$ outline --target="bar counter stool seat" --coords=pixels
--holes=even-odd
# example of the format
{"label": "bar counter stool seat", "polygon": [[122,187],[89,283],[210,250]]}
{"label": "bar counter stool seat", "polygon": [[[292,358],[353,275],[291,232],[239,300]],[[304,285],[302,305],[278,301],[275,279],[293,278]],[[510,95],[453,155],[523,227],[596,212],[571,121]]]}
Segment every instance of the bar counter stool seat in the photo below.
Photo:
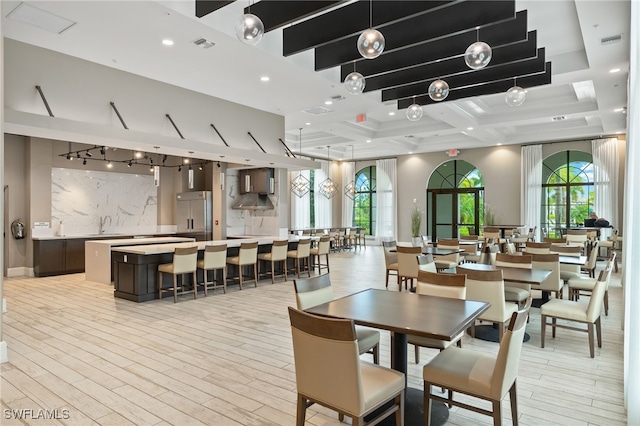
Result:
{"label": "bar counter stool seat", "polygon": [[[330,273],[329,266],[330,236],[322,236],[318,242],[317,247],[311,248],[310,251],[310,256],[314,259],[316,264],[318,268],[318,274],[322,274],[321,273],[322,268],[327,269],[327,273]],[[326,264],[321,264],[321,256],[325,256]]]}
{"label": "bar counter stool seat", "polygon": [[267,262],[271,262],[271,280],[274,284],[275,274],[275,262],[283,262],[283,274],[279,275],[284,277],[285,281],[287,281],[287,265],[288,240],[273,240],[271,252],[267,253],[262,253],[258,254],[258,259]]}
{"label": "bar counter stool seat", "polygon": [[253,280],[256,288],[258,276],[257,271],[257,256],[258,242],[252,242],[250,243],[241,243],[241,245],[238,256],[227,257],[226,261],[227,263],[238,267],[238,277],[240,290],[242,290],[242,286],[244,282],[243,273],[242,269],[246,266],[253,266]]}
{"label": "bar counter stool seat", "polygon": [[298,279],[300,278],[301,266],[300,264],[302,259],[303,267],[306,259],[306,269],[310,278],[310,264],[309,260],[310,254],[310,246],[311,242],[310,238],[305,240],[299,240],[296,250],[289,250],[287,253],[287,258],[295,259],[295,267]]}
{"label": "bar counter stool seat", "polygon": [[[159,299],[162,299],[163,293],[168,292],[173,293],[175,304],[177,301],[177,296],[182,294],[193,293],[195,300],[197,297],[197,282],[196,278],[198,248],[195,245],[194,247],[176,248],[174,253],[173,262],[166,264],[160,264],[158,267],[158,293]],[[164,273],[173,275],[173,286],[169,288],[163,288],[162,281],[162,274]],[[192,274],[192,285],[188,291],[185,283],[185,274]],[[178,285],[178,276],[181,276],[180,285]]]}
{"label": "bar counter stool seat", "polygon": [[[226,293],[226,274],[227,244],[221,245],[206,245],[203,259],[197,261],[197,268],[202,269],[203,271],[203,285],[205,298],[208,294],[208,289],[210,288],[214,290],[220,285],[215,276],[216,270],[222,270],[222,284],[223,292]],[[209,271],[213,272],[212,282],[208,282]]]}

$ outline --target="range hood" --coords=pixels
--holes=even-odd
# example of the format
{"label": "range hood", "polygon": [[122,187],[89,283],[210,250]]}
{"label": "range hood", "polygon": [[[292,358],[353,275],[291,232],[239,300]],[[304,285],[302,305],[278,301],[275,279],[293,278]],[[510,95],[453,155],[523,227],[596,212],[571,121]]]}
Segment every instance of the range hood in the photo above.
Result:
{"label": "range hood", "polygon": [[232,206],[232,209],[249,210],[265,210],[274,209],[274,206],[267,194],[249,193],[241,195],[239,200]]}

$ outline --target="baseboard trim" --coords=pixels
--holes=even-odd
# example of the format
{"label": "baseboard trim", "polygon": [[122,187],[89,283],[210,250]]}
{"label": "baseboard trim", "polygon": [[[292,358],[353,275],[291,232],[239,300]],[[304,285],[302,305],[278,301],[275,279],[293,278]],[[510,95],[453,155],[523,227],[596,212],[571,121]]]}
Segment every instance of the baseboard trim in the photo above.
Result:
{"label": "baseboard trim", "polygon": [[7,363],[8,361],[7,346],[6,342],[2,341],[0,341],[0,363]]}
{"label": "baseboard trim", "polygon": [[25,267],[16,267],[12,268],[8,268],[7,271],[7,278],[25,276],[30,277],[34,277],[34,275],[33,268]]}

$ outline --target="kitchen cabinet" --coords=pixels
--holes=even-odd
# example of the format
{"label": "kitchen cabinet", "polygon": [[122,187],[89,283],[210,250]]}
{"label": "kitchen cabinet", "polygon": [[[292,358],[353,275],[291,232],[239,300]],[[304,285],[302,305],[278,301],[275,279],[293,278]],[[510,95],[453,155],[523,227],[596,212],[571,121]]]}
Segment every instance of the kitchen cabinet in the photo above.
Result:
{"label": "kitchen cabinet", "polygon": [[240,181],[239,184],[240,194],[254,193],[265,194],[274,194],[275,190],[274,175],[274,168],[261,168],[259,169],[249,169],[240,171],[239,176]]}

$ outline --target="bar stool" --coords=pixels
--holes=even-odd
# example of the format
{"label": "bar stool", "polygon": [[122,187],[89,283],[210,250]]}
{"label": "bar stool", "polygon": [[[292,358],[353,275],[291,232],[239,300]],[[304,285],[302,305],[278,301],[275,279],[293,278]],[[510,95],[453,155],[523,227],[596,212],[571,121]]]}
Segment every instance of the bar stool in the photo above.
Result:
{"label": "bar stool", "polygon": [[296,250],[291,250],[287,252],[287,258],[291,258],[295,259],[297,277],[300,278],[300,260],[303,259],[303,266],[304,264],[304,259],[306,259],[307,268],[306,269],[310,277],[309,257],[310,255],[310,246],[311,240],[307,239],[305,240],[300,240]]}
{"label": "bar stool", "polygon": [[[158,279],[159,299],[163,298],[163,292],[172,292],[174,297],[174,303],[178,302],[176,296],[192,292],[195,300],[197,297],[197,283],[196,279],[197,261],[197,255],[198,249],[196,245],[195,247],[179,248],[175,249],[172,263],[158,265]],[[170,288],[163,288],[162,281],[162,274],[164,273],[173,275],[173,286]],[[185,290],[184,274],[191,274],[193,282],[191,290]],[[177,278],[179,274],[181,277],[181,282],[179,286]],[[178,287],[180,287],[180,291],[178,291]]]}
{"label": "bar stool", "polygon": [[[203,280],[204,292],[205,298],[208,294],[208,289],[210,288],[214,290],[219,286],[218,280],[216,280],[216,270],[222,270],[222,282],[223,292],[226,293],[226,272],[227,244],[221,245],[207,245],[205,248],[204,256],[202,260],[198,260],[197,265],[198,268],[203,270]],[[213,272],[212,282],[208,282],[208,276],[209,270]]]}
{"label": "bar stool", "polygon": [[238,277],[240,290],[242,290],[243,280],[243,275],[242,271],[243,267],[253,265],[253,272],[255,287],[257,287],[257,254],[258,242],[252,242],[250,243],[241,243],[241,245],[238,256],[226,257],[226,263],[229,264],[234,265],[238,267]]}
{"label": "bar stool", "polygon": [[274,240],[272,244],[272,248],[270,253],[264,253],[258,254],[258,259],[267,262],[271,262],[271,277],[272,283],[274,283],[275,273],[275,262],[283,262],[283,274],[278,276],[284,276],[285,281],[287,281],[287,264],[288,240]]}
{"label": "bar stool", "polygon": [[[320,238],[317,247],[310,249],[310,255],[313,259],[317,259],[318,274],[321,274],[321,269],[323,268],[327,269],[327,273],[329,273],[329,262],[330,240],[330,236],[324,236]],[[322,255],[326,256],[326,264],[321,264],[320,260]]]}

